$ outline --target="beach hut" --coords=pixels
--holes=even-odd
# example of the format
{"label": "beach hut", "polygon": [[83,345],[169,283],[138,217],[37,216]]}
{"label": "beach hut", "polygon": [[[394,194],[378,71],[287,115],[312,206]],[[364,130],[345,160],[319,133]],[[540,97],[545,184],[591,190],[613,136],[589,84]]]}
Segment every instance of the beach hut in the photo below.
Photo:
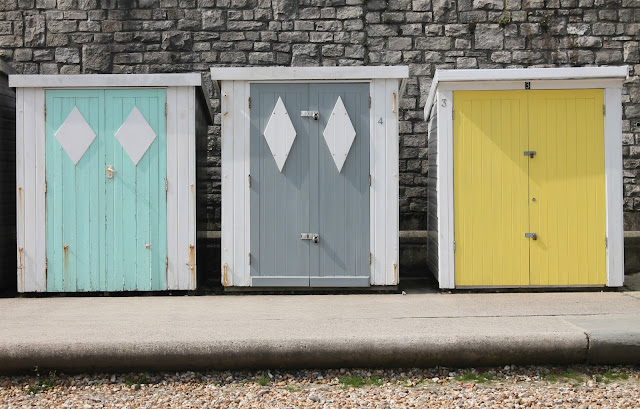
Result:
{"label": "beach hut", "polygon": [[622,152],[622,85],[628,74],[628,67],[615,67],[445,70],[436,70],[425,108],[425,118],[429,123],[428,261],[442,288],[489,287],[617,287],[623,285]]}
{"label": "beach hut", "polygon": [[16,169],[17,175],[17,275],[19,292],[86,292],[192,290],[196,287],[195,140],[206,135],[211,119],[208,97],[203,93],[201,74],[158,74],[110,75],[11,75],[8,81],[17,93]]}
{"label": "beach hut", "polygon": [[398,285],[398,155],[399,149],[398,132],[399,106],[403,80],[408,77],[408,67],[277,67],[211,68],[211,76],[221,95],[222,135],[222,283],[226,288],[267,287],[315,288],[389,286]]}

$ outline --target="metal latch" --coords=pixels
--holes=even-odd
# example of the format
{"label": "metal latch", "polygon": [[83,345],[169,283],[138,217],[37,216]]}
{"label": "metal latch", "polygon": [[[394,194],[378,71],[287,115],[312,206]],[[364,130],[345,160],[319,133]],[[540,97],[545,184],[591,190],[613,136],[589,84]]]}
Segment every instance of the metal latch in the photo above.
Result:
{"label": "metal latch", "polygon": [[536,151],[524,151],[524,155],[529,157],[532,158],[536,155]]}
{"label": "metal latch", "polygon": [[533,240],[537,240],[537,233],[525,233],[525,238],[532,238]]}
{"label": "metal latch", "polygon": [[311,240],[315,243],[318,243],[319,241],[319,236],[318,234],[306,233],[301,233],[301,240]]}
{"label": "metal latch", "polygon": [[318,120],[319,118],[319,112],[317,111],[301,111],[301,117],[310,117],[314,119],[314,120]]}

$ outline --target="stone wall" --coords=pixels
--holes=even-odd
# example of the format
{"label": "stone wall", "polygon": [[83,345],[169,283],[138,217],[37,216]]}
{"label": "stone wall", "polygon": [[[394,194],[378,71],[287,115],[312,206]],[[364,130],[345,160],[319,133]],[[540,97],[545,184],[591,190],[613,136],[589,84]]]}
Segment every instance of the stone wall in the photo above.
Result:
{"label": "stone wall", "polygon": [[[631,65],[631,76],[624,89],[624,116],[623,131],[625,228],[640,231],[640,76],[640,2],[635,0],[287,0],[0,0],[0,56],[22,73],[136,73],[206,71],[212,65],[292,65],[296,66],[405,64],[410,66],[411,78],[402,102],[400,167],[401,229],[426,229],[427,123],[423,121],[422,110],[434,70],[438,68],[486,68],[544,66]],[[218,230],[220,226],[220,185],[219,100],[211,95],[218,116],[206,139],[198,141],[199,230]]]}

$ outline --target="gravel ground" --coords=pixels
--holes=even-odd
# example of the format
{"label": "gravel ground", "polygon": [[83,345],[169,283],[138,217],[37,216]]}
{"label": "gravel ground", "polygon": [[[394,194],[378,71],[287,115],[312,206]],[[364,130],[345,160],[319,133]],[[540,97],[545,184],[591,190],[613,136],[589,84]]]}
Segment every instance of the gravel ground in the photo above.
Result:
{"label": "gravel ground", "polygon": [[94,374],[72,375],[34,372],[31,376],[0,377],[0,407],[7,408],[33,407],[40,408],[298,408],[517,408],[640,408],[640,367],[581,366],[569,367],[522,367],[508,366],[503,368],[458,369],[444,368],[396,370],[322,370],[238,372]]}

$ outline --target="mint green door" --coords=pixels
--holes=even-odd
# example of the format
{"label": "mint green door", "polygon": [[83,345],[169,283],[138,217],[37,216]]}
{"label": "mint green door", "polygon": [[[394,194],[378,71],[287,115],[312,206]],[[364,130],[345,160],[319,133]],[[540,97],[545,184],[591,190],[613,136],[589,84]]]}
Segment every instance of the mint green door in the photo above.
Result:
{"label": "mint green door", "polygon": [[47,286],[49,292],[161,290],[166,289],[166,195],[165,188],[166,166],[166,146],[165,89],[146,90],[50,90],[46,92],[46,126],[47,234]]}

